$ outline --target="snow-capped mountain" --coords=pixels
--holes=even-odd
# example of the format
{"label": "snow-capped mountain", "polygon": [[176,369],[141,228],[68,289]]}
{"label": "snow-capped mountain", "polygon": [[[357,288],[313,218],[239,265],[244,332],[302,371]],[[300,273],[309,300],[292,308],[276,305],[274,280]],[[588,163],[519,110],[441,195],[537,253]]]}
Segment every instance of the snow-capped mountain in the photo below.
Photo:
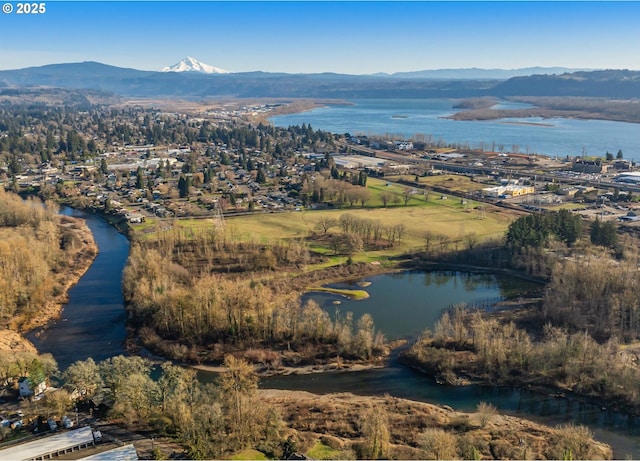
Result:
{"label": "snow-capped mountain", "polygon": [[161,70],[164,72],[196,72],[208,74],[225,74],[229,73],[229,71],[203,63],[192,57],[186,57],[186,58],[175,64],[171,66],[165,67]]}

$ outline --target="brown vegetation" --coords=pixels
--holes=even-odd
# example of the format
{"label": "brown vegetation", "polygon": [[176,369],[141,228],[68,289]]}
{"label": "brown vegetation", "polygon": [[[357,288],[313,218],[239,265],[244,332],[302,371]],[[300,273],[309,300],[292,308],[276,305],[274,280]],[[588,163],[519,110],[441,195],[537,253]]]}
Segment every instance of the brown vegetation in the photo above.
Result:
{"label": "brown vegetation", "polygon": [[[220,362],[226,353],[244,351],[245,358],[250,358],[249,350],[264,351],[256,361],[270,371],[284,365],[294,366],[333,360],[339,357],[345,360],[380,360],[386,353],[382,336],[377,333],[370,317],[365,315],[356,323],[350,313],[336,314],[333,318],[314,303],[300,305],[301,282],[292,280],[282,269],[296,270],[308,260],[309,254],[305,246],[297,242],[277,243],[270,245],[229,242],[216,228],[186,237],[180,232],[168,231],[155,241],[140,240],[132,245],[130,257],[124,273],[124,294],[138,326],[141,339],[146,346],[173,359],[194,362]],[[223,267],[240,269],[241,274],[221,273]]]}
{"label": "brown vegetation", "polygon": [[495,414],[482,425],[476,423],[476,414],[462,413],[434,405],[390,397],[368,397],[345,394],[317,395],[301,391],[262,390],[259,397],[268,404],[280,408],[283,419],[289,428],[296,431],[292,436],[297,442],[299,451],[306,452],[318,439],[338,451],[351,452],[359,458],[374,459],[560,459],[571,449],[572,459],[609,459],[612,455],[609,447],[594,441],[586,428],[573,426],[550,428],[513,417]]}
{"label": "brown vegetation", "polygon": [[[275,390],[258,390],[255,369],[244,360],[229,356],[225,358],[223,370],[212,384],[202,384],[193,370],[162,363],[160,376],[152,381],[150,364],[142,358],[117,356],[96,364],[91,359],[73,364],[64,374],[65,389],[78,391],[81,400],[102,398],[108,407],[107,416],[112,422],[178,441],[191,459],[225,459],[242,450],[256,450],[275,459],[286,459],[294,453],[304,453],[315,459],[560,459],[611,459],[611,448],[593,440],[592,434],[582,426],[550,428],[517,418],[497,414],[491,406],[480,407],[476,413],[456,412],[449,408],[391,397],[369,397],[346,394],[317,395],[306,392]],[[68,391],[59,396],[48,398],[42,404],[50,414],[64,414],[68,409]],[[25,411],[36,412],[35,408],[27,407]]]}
{"label": "brown vegetation", "polygon": [[615,100],[603,98],[573,97],[518,97],[512,99],[534,105],[534,107],[523,109],[490,109],[490,99],[471,100],[463,106],[466,110],[456,113],[448,118],[459,120],[490,120],[504,118],[522,118],[531,117],[552,118],[556,117],[562,118],[594,119],[633,122],[640,122],[639,109],[640,103],[636,100]]}
{"label": "brown vegetation", "polygon": [[0,320],[10,328],[23,331],[43,324],[58,315],[69,287],[75,283],[90,265],[97,252],[93,237],[83,221],[75,218],[58,216],[58,205],[51,202],[41,203],[38,199],[30,198],[25,201],[16,195],[0,190],[0,284]]}
{"label": "brown vegetation", "polygon": [[450,313],[444,313],[433,332],[425,332],[402,358],[406,363],[437,377],[440,381],[452,384],[471,381],[570,391],[579,396],[587,397],[627,412],[636,413],[640,412],[640,369],[635,362],[636,358],[632,352],[621,352],[618,343],[614,340],[600,345],[585,332],[571,334],[548,324],[535,336],[518,327],[511,321],[502,321],[487,316],[480,312],[470,312],[458,307]]}
{"label": "brown vegetation", "polygon": [[628,256],[622,261],[615,261],[599,256],[584,257],[560,261],[554,266],[551,280],[546,290],[543,308],[543,314],[549,322],[568,328],[572,331],[588,331],[596,338],[602,341],[614,338],[624,342],[638,340],[640,333],[640,294],[637,288],[640,283],[640,275],[637,270],[637,259]]}

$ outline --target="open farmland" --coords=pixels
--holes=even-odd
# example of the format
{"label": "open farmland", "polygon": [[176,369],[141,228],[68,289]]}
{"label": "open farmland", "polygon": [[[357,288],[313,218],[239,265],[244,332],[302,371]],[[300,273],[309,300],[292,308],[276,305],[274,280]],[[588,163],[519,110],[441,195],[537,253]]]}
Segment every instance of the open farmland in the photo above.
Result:
{"label": "open farmland", "polygon": [[[486,187],[489,187],[490,185],[474,181],[468,176],[452,174],[439,174],[441,175],[425,176],[418,177],[418,183],[423,187],[438,187],[447,189],[456,192],[460,192],[469,193],[479,191]],[[388,178],[393,181],[396,180],[402,180],[415,182],[416,177],[411,175],[401,175]]]}
{"label": "open farmland", "polygon": [[[454,197],[443,199],[441,194],[430,193],[426,201],[423,195],[412,197],[407,206],[400,204],[382,208],[353,208],[309,211],[295,211],[276,213],[259,213],[227,218],[225,228],[226,238],[233,241],[267,244],[282,239],[290,239],[307,240],[312,250],[331,257],[334,253],[322,238],[324,232],[317,226],[321,221],[330,218],[337,220],[343,215],[348,214],[356,218],[379,222],[383,226],[404,226],[405,232],[402,240],[391,246],[385,246],[374,251],[370,249],[353,255],[355,261],[382,259],[418,250],[424,247],[424,236],[426,232],[449,236],[451,243],[451,248],[460,247],[465,235],[476,234],[480,242],[488,239],[499,238],[504,234],[510,222],[518,216],[517,212],[469,200],[464,203],[461,199]],[[215,227],[212,219],[186,219],[174,221],[174,226],[196,234],[205,229]],[[133,228],[150,230],[157,228],[153,222],[148,222]],[[340,225],[336,225],[327,231],[327,235],[341,233]],[[401,189],[396,185],[390,185],[389,189]]]}

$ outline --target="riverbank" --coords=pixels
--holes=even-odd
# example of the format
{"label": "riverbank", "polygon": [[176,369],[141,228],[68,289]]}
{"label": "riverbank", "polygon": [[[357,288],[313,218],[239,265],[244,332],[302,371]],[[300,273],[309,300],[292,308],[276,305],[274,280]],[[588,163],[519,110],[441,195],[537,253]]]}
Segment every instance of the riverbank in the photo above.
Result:
{"label": "riverbank", "polygon": [[17,332],[12,330],[0,330],[0,352],[7,352],[16,353],[25,352],[35,354],[37,354],[37,350],[33,344]]}
{"label": "riverbank", "polygon": [[68,290],[75,285],[86,272],[93,262],[98,252],[98,248],[91,231],[84,220],[67,216],[60,216],[57,226],[68,245],[64,263],[58,265],[56,269],[49,274],[49,291],[43,303],[37,306],[37,310],[19,314],[8,320],[7,329],[0,332],[0,351],[21,351],[37,353],[36,348],[24,335],[28,332],[40,327],[45,327],[50,322],[59,318],[65,304],[68,300]]}
{"label": "riverbank", "polygon": [[299,451],[312,456],[319,444],[326,450],[333,450],[331,459],[340,459],[340,455],[351,454],[350,459],[363,455],[368,443],[368,423],[376,421],[387,436],[382,456],[386,459],[501,459],[562,459],[569,449],[572,459],[612,459],[611,447],[593,439],[589,431],[577,431],[575,426],[551,428],[525,419],[498,414],[489,406],[479,406],[475,413],[460,412],[448,407],[387,396],[368,397],[347,393],[318,395],[307,392],[269,389],[259,391],[260,399],[272,406],[278,407],[289,427],[295,431]]}
{"label": "riverbank", "polygon": [[67,216],[61,216],[61,226],[74,234],[77,247],[72,259],[65,267],[63,271],[56,274],[56,281],[61,287],[60,293],[51,297],[49,301],[42,306],[35,317],[18,322],[18,329],[23,333],[45,325],[51,321],[59,318],[64,306],[68,301],[68,290],[75,285],[90,267],[98,253],[98,249],[92,233],[83,219]]}
{"label": "riverbank", "polygon": [[[82,355],[86,352],[85,348],[94,345],[103,349],[107,347],[106,342],[111,341],[111,337],[106,334],[104,334],[100,328],[106,323],[103,320],[87,325],[87,333],[82,333],[82,336],[72,342],[67,339],[68,337],[62,328],[58,334],[64,342],[67,349],[71,346],[76,349],[75,358],[66,360],[68,363],[79,359],[83,359]],[[121,250],[113,247],[113,233],[118,237],[122,237],[114,231],[109,234],[109,238],[105,239],[104,236],[100,238],[101,233],[99,230],[96,234],[98,242],[99,241],[102,254],[100,259],[101,261],[104,254],[111,254],[115,252],[122,252],[124,256],[127,252],[128,245]],[[95,279],[88,280],[88,290],[93,298],[99,297],[99,295],[108,293],[118,295],[117,297],[122,296],[115,292],[116,289],[111,287],[109,284],[107,288],[99,288],[95,284],[97,280],[104,280],[104,276],[96,276]],[[119,283],[120,277],[116,277],[115,265],[108,265],[103,268],[104,262],[95,265],[100,267],[99,273],[102,274],[108,273],[114,275],[111,278]],[[73,315],[69,314],[69,322],[58,322],[59,326],[65,326],[70,325],[74,317],[84,315],[80,312],[86,312],[86,309],[80,311]],[[363,264],[363,267],[374,271],[389,272],[388,267],[381,271],[381,268],[374,265]],[[76,303],[82,305],[79,307],[86,307],[86,303],[82,300],[80,300]],[[343,375],[341,376],[353,375],[353,373],[337,373],[334,375]],[[345,273],[351,273],[352,276],[355,271],[353,267],[350,271],[345,269]],[[53,352],[57,358],[56,352],[52,349],[49,350],[43,349],[43,352]],[[335,377],[324,372],[324,376],[328,376],[331,381]],[[322,372],[323,371],[318,369],[314,370],[311,368],[312,373]],[[117,267],[123,267],[124,263],[117,262]],[[122,315],[122,323],[126,322],[126,317]],[[94,222],[90,221],[92,228],[95,228]],[[113,304],[113,301],[106,301],[109,305]],[[120,304],[119,310],[125,311]],[[102,219],[95,218],[103,224]],[[388,391],[380,391],[380,395],[386,392]],[[78,350],[83,350],[78,356]],[[105,306],[102,305],[98,307],[101,309]],[[310,375],[312,380],[313,379],[317,378]],[[86,219],[94,219],[92,216]],[[108,272],[103,271],[108,268]],[[109,349],[107,353],[111,354]],[[357,369],[357,366],[351,369]],[[99,335],[96,331],[100,331]],[[381,367],[380,370],[385,369]],[[94,271],[92,268],[92,274]],[[453,403],[451,405],[456,406]]]}
{"label": "riverbank", "polygon": [[[546,395],[593,404],[605,411],[610,410],[637,416],[640,412],[640,405],[635,390],[638,373],[635,352],[622,348],[616,343],[599,344],[582,332],[574,333],[546,324],[541,309],[524,308],[522,303],[518,303],[522,305],[480,314],[459,309],[449,312],[434,329],[435,333],[425,334],[400,355],[399,362],[433,379],[438,383],[453,386],[480,385],[524,389]],[[531,307],[540,304],[531,299]]]}
{"label": "riverbank", "polygon": [[[381,369],[385,367],[385,363],[352,363],[339,360],[335,360],[325,364],[306,365],[294,367],[290,366],[281,366],[276,368],[272,368],[264,366],[254,366],[255,373],[261,377],[301,375],[310,375],[318,373],[331,372],[358,372],[368,370]],[[224,366],[201,364],[199,365],[191,365],[190,368],[201,371],[218,374],[223,373],[228,370]]]}
{"label": "riverbank", "polygon": [[[558,118],[589,120],[600,120],[633,123],[640,123],[637,101],[627,100],[614,100],[606,98],[571,97],[513,97],[508,100],[532,105],[535,107],[504,109],[495,109],[491,107],[499,101],[491,98],[481,98],[464,100],[453,108],[466,109],[444,118],[470,121],[493,120],[507,118],[530,118],[534,117],[543,119]],[[516,122],[522,124],[530,124],[545,127],[553,125],[542,123]]]}
{"label": "riverbank", "polygon": [[294,114],[306,112],[325,107],[329,105],[349,105],[353,104],[343,100],[323,99],[297,99],[293,100],[275,100],[270,102],[276,106],[264,112],[259,112],[245,116],[248,121],[254,123],[270,123],[269,119],[276,116]]}

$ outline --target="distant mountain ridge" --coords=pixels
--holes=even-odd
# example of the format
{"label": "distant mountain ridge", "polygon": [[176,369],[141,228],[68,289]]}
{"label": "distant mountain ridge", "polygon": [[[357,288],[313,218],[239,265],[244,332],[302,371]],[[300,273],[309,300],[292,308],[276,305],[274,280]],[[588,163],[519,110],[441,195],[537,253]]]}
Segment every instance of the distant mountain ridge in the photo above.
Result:
{"label": "distant mountain ridge", "polygon": [[546,75],[569,73],[581,71],[590,71],[594,69],[578,68],[554,67],[526,67],[528,68],[508,69],[463,68],[425,70],[405,72],[399,72],[391,74],[376,74],[378,75],[400,78],[450,79],[507,79],[515,77],[545,74]]}
{"label": "distant mountain ridge", "polygon": [[363,98],[461,98],[488,96],[594,96],[616,98],[640,98],[640,71],[615,70],[584,71],[571,73],[530,75],[501,79],[480,78],[472,79],[459,78],[455,79],[362,75],[349,75],[332,73],[298,74],[256,72],[213,74],[192,71],[178,72],[158,72],[116,67],[94,62],[58,64],[14,70],[0,71],[0,87],[9,88],[34,87],[49,87],[100,90],[131,97],[176,97],[198,99],[210,97],[229,97],[250,98],[269,97],[358,99]]}

